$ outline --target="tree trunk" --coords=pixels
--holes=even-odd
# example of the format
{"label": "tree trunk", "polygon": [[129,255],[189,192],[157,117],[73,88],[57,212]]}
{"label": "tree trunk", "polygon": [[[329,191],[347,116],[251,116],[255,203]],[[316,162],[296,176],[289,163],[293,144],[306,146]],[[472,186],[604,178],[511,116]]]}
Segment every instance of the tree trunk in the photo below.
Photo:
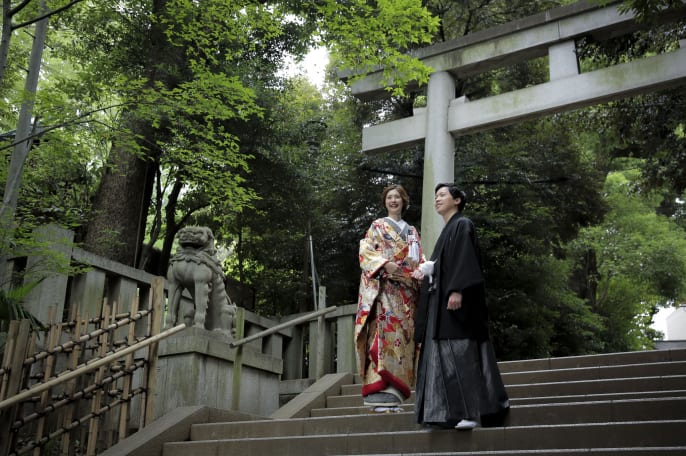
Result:
{"label": "tree trunk", "polygon": [[158,267],[158,273],[165,276],[169,265],[172,254],[171,252],[175,238],[183,223],[183,220],[177,223],[176,219],[176,215],[178,204],[178,199],[183,187],[183,181],[176,180],[167,198],[167,203],[164,210],[165,214],[165,232],[162,249],[160,256]]}
{"label": "tree trunk", "polygon": [[[35,130],[35,123],[32,131],[32,122],[34,103],[38,85],[40,70],[47,32],[48,18],[37,22],[29,62],[29,69],[25,83],[25,91],[28,96],[22,103],[14,139],[14,147],[10,162],[2,203],[0,207],[0,232],[3,236],[2,241],[2,248],[0,252],[0,286],[6,285],[9,280],[9,273],[5,267],[9,253],[10,246],[14,237],[15,217],[24,166],[33,142],[32,134]],[[45,0],[41,0],[41,12],[46,8]],[[11,27],[11,24],[3,24],[3,34],[5,26]],[[1,66],[6,63],[0,62]],[[3,9],[7,6],[3,4]]]}
{"label": "tree trunk", "polygon": [[12,17],[11,13],[12,7],[10,0],[3,0],[2,13],[3,17],[2,26],[0,34],[0,86],[2,86],[7,65],[12,32]]}
{"label": "tree trunk", "polygon": [[[106,171],[94,199],[93,212],[87,227],[84,243],[87,250],[115,261],[134,267],[140,254],[146,227],[146,222],[155,175],[154,171],[157,161],[153,159],[145,160],[116,143],[115,143],[110,154]],[[134,128],[134,133],[140,133],[141,128]]]}
{"label": "tree trunk", "polygon": [[[35,130],[35,124],[32,132],[32,122],[34,103],[38,85],[40,70],[47,31],[48,19],[43,19],[36,24],[33,43],[29,61],[29,69],[25,83],[25,90],[27,97],[22,103],[14,139],[14,146],[0,212],[0,218],[9,220],[13,218],[17,205],[19,189],[21,184],[23,168],[33,142],[32,134]],[[41,0],[41,10],[45,10],[45,0]]]}
{"label": "tree trunk", "polygon": [[[129,135],[138,138],[138,151],[130,150],[134,147],[125,137],[120,141],[114,140],[107,166],[93,203],[93,211],[87,227],[84,243],[87,250],[110,259],[136,268],[140,261],[147,222],[147,216],[153,192],[153,187],[161,153],[159,150],[150,150],[148,146],[156,144],[157,131],[150,120],[136,118],[134,114],[127,114],[122,122]],[[164,51],[166,44],[161,26],[157,22],[151,28],[149,54],[143,59],[148,76],[147,87],[152,88],[159,79],[157,68],[169,55]],[[153,0],[153,16],[160,16],[164,10],[167,0]]]}

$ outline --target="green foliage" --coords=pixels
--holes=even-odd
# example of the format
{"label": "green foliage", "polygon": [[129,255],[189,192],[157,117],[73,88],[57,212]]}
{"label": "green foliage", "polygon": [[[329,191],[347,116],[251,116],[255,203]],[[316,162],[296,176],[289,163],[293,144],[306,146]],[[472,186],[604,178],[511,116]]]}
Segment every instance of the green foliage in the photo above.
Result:
{"label": "green foliage", "polygon": [[28,64],[28,57],[30,53],[32,40],[30,35],[24,32],[20,32],[15,34],[10,44],[9,57],[2,81],[0,81],[0,132],[3,133],[16,128],[17,121],[19,110],[19,100],[24,87],[25,69]]}
{"label": "green foliage", "polygon": [[85,222],[90,199],[95,183],[93,176],[89,174],[88,156],[79,156],[80,150],[71,150],[59,142],[65,139],[64,135],[56,133],[45,137],[42,145],[33,149],[27,161],[19,198],[21,202],[16,215],[18,222],[25,226],[37,226],[42,224],[57,223],[65,227],[76,228]]}
{"label": "green foliage", "polygon": [[607,351],[633,350],[651,347],[655,332],[649,328],[650,320],[659,307],[682,300],[686,295],[686,243],[682,229],[671,220],[654,212],[660,198],[635,191],[636,171],[611,173],[608,177],[606,187],[607,198],[612,208],[602,224],[584,229],[576,240],[570,244],[570,258],[576,258],[578,270],[588,271],[583,275],[590,292],[589,300],[597,313],[604,318],[607,329],[602,338],[606,344],[603,348]]}
{"label": "green foliage", "polygon": [[[385,184],[400,183],[410,192],[411,206],[404,219],[420,227],[423,150],[419,147],[391,154],[365,155],[358,151],[362,126],[410,115],[412,106],[421,104],[423,92],[404,93],[408,81],[426,82],[431,70],[412,57],[411,51],[429,43],[449,40],[570,2],[505,0],[446,2],[417,0],[284,2],[166,1],[129,0],[122,2],[85,2],[53,19],[36,109],[44,130],[28,161],[18,216],[25,226],[51,222],[78,229],[108,208],[90,206],[99,182],[124,170],[125,163],[109,160],[111,149],[138,157],[150,172],[152,193],[147,239],[169,255],[175,232],[185,224],[210,225],[226,253],[227,274],[255,290],[258,313],[280,315],[312,309],[309,237],[315,249],[316,283],[327,287],[327,303],[337,305],[355,303],[358,281],[357,244],[372,220],[385,212],[378,198]],[[568,355],[649,347],[655,335],[648,325],[656,309],[684,297],[683,228],[686,224],[683,90],[676,89],[457,139],[456,180],[470,195],[466,213],[476,221],[483,244],[494,339],[502,359]],[[393,94],[389,100],[362,103],[353,99],[344,85],[329,83],[323,95],[303,80],[289,80],[280,72],[289,53],[298,60],[311,44],[325,44],[331,51],[332,67],[359,75],[381,68]],[[600,43],[581,41],[578,51],[584,71],[675,48],[684,30],[655,26],[648,31]],[[544,57],[457,81],[457,94],[477,99],[548,80],[547,61]],[[14,129],[30,37],[22,32],[14,37],[10,65],[0,93],[0,125]],[[646,11],[665,2],[626,2]],[[142,188],[132,192],[147,197]]]}
{"label": "green foliage", "polygon": [[322,172],[326,158],[322,152],[322,143],[328,132],[327,109],[321,96],[308,82],[296,80],[287,91],[264,91],[258,103],[264,108],[264,119],[253,119],[254,126],[243,131],[240,137],[240,143],[256,152],[250,159],[251,174],[247,185],[258,197],[250,206],[239,213],[226,206],[224,223],[218,227],[221,239],[232,240],[233,254],[227,260],[228,274],[241,282],[255,287],[257,311],[272,315],[296,312],[311,306],[311,283],[309,261],[309,236],[322,222],[321,206],[323,201],[320,192],[322,181],[330,177],[332,169]]}
{"label": "green foliage", "polygon": [[146,109],[139,111],[143,117],[151,119],[154,125],[164,121],[168,134],[158,140],[157,147],[166,152],[160,159],[160,165],[173,178],[182,180],[190,193],[202,188],[209,203],[213,205],[228,199],[238,209],[252,200],[253,195],[243,187],[241,172],[248,170],[247,156],[240,152],[236,135],[226,129],[225,123],[239,118],[244,119],[259,112],[251,91],[243,86],[237,78],[219,74],[204,74],[171,90],[159,87],[156,91],[145,91],[147,101],[141,105]]}
{"label": "green foliage", "polygon": [[172,46],[184,49],[189,66],[195,71],[203,67],[211,67],[220,68],[228,62],[238,61],[247,55],[261,51],[262,43],[273,41],[284,35],[284,25],[290,21],[278,3],[269,6],[261,2],[246,1],[242,2],[229,2],[217,0],[204,1],[201,8],[196,2],[188,0],[173,0],[166,3],[164,13],[158,18],[163,27],[167,39]]}
{"label": "green foliage", "polygon": [[[410,47],[427,42],[437,22],[415,0],[385,1],[372,7],[364,2],[354,2],[342,9],[337,2],[310,3],[290,2],[230,2],[210,0],[201,3],[184,0],[153,3],[141,0],[130,0],[114,4],[82,2],[53,18],[45,67],[48,82],[41,87],[36,111],[51,135],[43,135],[45,152],[74,159],[72,163],[59,161],[58,174],[45,173],[51,169],[42,153],[34,154],[37,168],[28,170],[21,200],[22,216],[37,221],[55,221],[82,230],[95,217],[112,217],[107,207],[87,208],[102,179],[114,179],[129,166],[149,166],[148,181],[140,183],[140,189],[127,189],[145,197],[139,213],[147,211],[147,197],[156,179],[150,240],[154,244],[159,236],[165,236],[164,249],[171,249],[171,239],[182,224],[194,216],[225,221],[224,208],[231,214],[240,213],[258,194],[246,185],[251,157],[266,150],[245,141],[244,128],[254,126],[265,131],[260,102],[282,83],[274,76],[287,54],[302,55],[316,38],[331,46],[344,62],[355,62],[368,69],[382,63],[407,79],[427,80],[426,68],[404,54]],[[139,161],[121,162],[119,150],[139,157]],[[113,238],[113,245],[126,245],[125,240]],[[102,223],[93,225],[92,230],[102,232]],[[108,154],[111,147],[117,147],[117,154]],[[63,140],[79,138],[71,144]]]}
{"label": "green foliage", "polygon": [[570,267],[565,259],[562,247],[564,243],[575,238],[579,229],[600,220],[605,209],[598,182],[602,175],[594,160],[585,160],[567,131],[554,119],[522,123],[515,127],[505,128],[460,139],[456,164],[456,180],[468,193],[466,212],[477,224],[484,255],[492,334],[499,356],[505,359],[554,356],[593,352],[598,350],[598,344],[589,335],[598,333],[602,323],[569,284]]}
{"label": "green foliage", "polygon": [[458,2],[446,2],[442,0],[427,0],[426,4],[427,9],[440,19],[440,28],[434,41],[446,41],[454,39],[511,21],[545,11],[565,4],[574,3],[575,0],[538,0],[534,1],[528,0],[462,0]]}
{"label": "green foliage", "polygon": [[0,286],[0,333],[7,331],[10,320],[28,319],[34,329],[42,329],[45,322],[40,321],[23,306],[27,297],[43,280],[56,274],[73,275],[84,273],[86,269],[82,266],[70,264],[71,256],[65,253],[73,247],[70,241],[63,239],[54,239],[50,228],[43,226],[36,228],[28,224],[23,224],[11,233],[4,231],[0,231],[0,250],[4,261],[10,260],[11,269],[9,277],[2,276]]}
{"label": "green foliage", "polygon": [[317,12],[322,18],[323,26],[320,33],[321,40],[332,52],[332,61],[339,70],[347,70],[352,72],[351,83],[369,73],[381,69],[383,73],[382,82],[394,95],[404,95],[404,89],[409,82],[416,81],[421,85],[426,83],[432,70],[407,53],[408,50],[430,43],[431,36],[438,30],[439,20],[435,17],[418,0],[383,0],[371,3],[364,0],[354,0],[343,2],[331,0],[318,2]]}
{"label": "green foliage", "polygon": [[489,270],[488,279],[489,306],[492,319],[493,342],[500,348],[499,356],[509,359],[520,359],[534,357],[565,356],[600,351],[597,337],[603,327],[602,321],[583,300],[577,297],[569,286],[569,265],[565,260],[557,259],[550,255],[544,256],[523,255],[504,259],[494,268]]}
{"label": "green foliage", "polygon": [[[619,11],[623,13],[632,12],[635,14],[637,21],[642,22],[654,20],[657,15],[668,9],[683,7],[683,3],[679,0],[625,0],[619,7]],[[607,3],[605,0],[600,3]]]}
{"label": "green foliage", "polygon": [[[609,157],[630,157],[644,159],[640,164],[642,178],[639,184],[651,190],[658,190],[664,196],[660,213],[680,216],[679,206],[673,203],[686,191],[686,139],[683,134],[684,124],[684,99],[686,95],[683,86],[630,98],[625,98],[594,109],[585,110],[579,120],[588,128],[601,132],[603,137],[610,139],[605,154]],[[655,25],[644,30],[602,42],[583,40],[577,50],[583,70],[587,71],[630,60],[671,52],[679,47],[679,40],[686,38],[686,32],[683,27],[671,25]]]}
{"label": "green foliage", "polygon": [[[11,259],[22,259],[28,257],[33,258],[31,263],[18,269],[15,266],[15,277],[11,277],[11,281],[0,285],[5,288],[21,282],[25,275],[31,277],[30,282],[38,282],[55,273],[69,275],[84,271],[82,267],[70,264],[70,257],[64,253],[68,251],[74,246],[72,242],[63,238],[54,238],[53,228],[57,228],[60,236],[63,227],[42,225],[36,226],[26,224],[18,227],[11,233],[0,231],[0,248],[3,254],[11,253]],[[16,271],[21,272],[20,276],[16,278]]]}
{"label": "green foliage", "polygon": [[[30,321],[32,329],[43,329],[44,325],[34,315],[24,308],[22,304],[25,298],[40,282],[33,282],[8,290],[0,288],[0,333],[6,333],[9,327],[9,322],[15,320],[20,320],[25,319]],[[4,340],[0,340],[0,349],[4,349]]]}

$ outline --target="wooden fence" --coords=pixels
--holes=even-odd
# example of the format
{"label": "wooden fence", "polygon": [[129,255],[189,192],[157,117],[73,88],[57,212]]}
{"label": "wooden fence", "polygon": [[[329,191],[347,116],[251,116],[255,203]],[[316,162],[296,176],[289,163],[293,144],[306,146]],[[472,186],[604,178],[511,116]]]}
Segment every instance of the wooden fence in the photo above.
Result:
{"label": "wooden fence", "polygon": [[161,338],[183,328],[161,334],[164,297],[164,278],[156,278],[149,299],[139,305],[139,299],[132,300],[126,313],[116,313],[117,304],[103,299],[102,315],[94,318],[82,316],[76,306],[72,307],[72,317],[66,322],[55,322],[55,308],[50,310],[52,321],[44,331],[32,330],[29,320],[11,321],[0,373],[0,455],[37,454],[94,455],[109,447],[152,420],[151,398],[154,392],[156,376],[156,346]]}
{"label": "wooden fence", "polygon": [[[63,251],[71,263],[84,266],[84,270],[72,276],[57,274],[46,278],[26,298],[25,305],[40,321],[49,323],[44,330],[34,331],[28,321],[12,322],[8,332],[0,372],[0,456],[11,454],[72,455],[97,454],[158,417],[160,410],[152,410],[156,384],[157,341],[176,329],[163,327],[166,298],[166,280],[106,259],[64,243],[65,231],[47,226],[43,239],[55,243],[54,251]],[[238,354],[246,346],[243,357],[258,354],[280,360],[279,376],[283,380],[314,378],[329,372],[351,372],[354,368],[352,336],[355,306],[340,306],[318,322],[306,321],[280,330],[236,348]],[[301,316],[295,314],[276,321],[240,308],[239,337],[248,337]],[[25,258],[12,260],[26,269],[41,259]]]}

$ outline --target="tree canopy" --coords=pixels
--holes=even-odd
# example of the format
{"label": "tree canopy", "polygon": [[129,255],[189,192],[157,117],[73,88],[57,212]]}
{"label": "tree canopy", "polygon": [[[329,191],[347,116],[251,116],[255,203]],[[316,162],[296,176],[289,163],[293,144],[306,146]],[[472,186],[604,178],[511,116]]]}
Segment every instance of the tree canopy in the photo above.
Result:
{"label": "tree canopy", "polygon": [[[390,154],[361,154],[361,127],[387,119],[406,117],[421,99],[430,70],[407,55],[411,49],[465,35],[571,2],[565,1],[330,1],[127,0],[115,3],[57,0],[48,3],[51,16],[33,119],[36,135],[26,162],[16,215],[21,237],[34,226],[53,222],[75,230],[77,241],[93,252],[164,276],[179,228],[193,223],[211,227],[216,236],[234,300],[264,315],[283,315],[312,309],[313,285],[326,285],[328,304],[355,304],[359,277],[357,246],[370,222],[384,212],[379,196],[385,184],[400,183],[409,191],[411,204],[405,220],[420,227],[423,151],[421,146]],[[504,359],[649,348],[656,336],[649,323],[657,308],[684,301],[686,277],[684,190],[684,89],[679,87],[459,138],[456,146],[455,177],[468,194],[467,214],[476,222],[484,249],[493,341]],[[6,42],[7,62],[0,77],[0,119],[4,164],[10,161],[20,106],[27,96],[22,89],[33,24],[40,2],[29,0],[3,20],[13,30]],[[577,50],[582,68],[590,69],[675,48],[685,32],[681,24],[646,26],[642,31],[603,42],[580,40]],[[535,59],[457,81],[457,95],[484,96],[526,86],[547,78],[547,59]],[[381,66],[393,88],[386,100],[359,102],[335,76],[343,68],[356,75]],[[283,71],[288,58],[301,59],[314,44],[330,50],[329,78],[322,90]],[[624,2],[648,21],[655,7],[672,7],[670,2]],[[420,82],[417,90],[402,90],[410,79]]]}

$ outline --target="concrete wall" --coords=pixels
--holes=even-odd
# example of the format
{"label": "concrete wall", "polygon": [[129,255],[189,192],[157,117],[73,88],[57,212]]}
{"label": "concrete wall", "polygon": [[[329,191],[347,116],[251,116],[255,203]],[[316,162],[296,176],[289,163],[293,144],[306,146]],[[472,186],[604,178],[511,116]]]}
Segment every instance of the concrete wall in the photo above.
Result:
{"label": "concrete wall", "polygon": [[[241,370],[239,379],[234,378],[234,369],[237,349],[231,347],[228,338],[219,333],[193,327],[186,330],[161,342],[159,349],[159,359],[156,390],[154,394],[155,402],[155,418],[159,417],[179,407],[194,406],[205,406],[266,416],[270,414],[278,408],[279,384],[283,364],[281,358],[269,355],[250,347],[244,347],[241,356]],[[239,382],[237,389],[240,397],[234,399],[234,380]]]}

